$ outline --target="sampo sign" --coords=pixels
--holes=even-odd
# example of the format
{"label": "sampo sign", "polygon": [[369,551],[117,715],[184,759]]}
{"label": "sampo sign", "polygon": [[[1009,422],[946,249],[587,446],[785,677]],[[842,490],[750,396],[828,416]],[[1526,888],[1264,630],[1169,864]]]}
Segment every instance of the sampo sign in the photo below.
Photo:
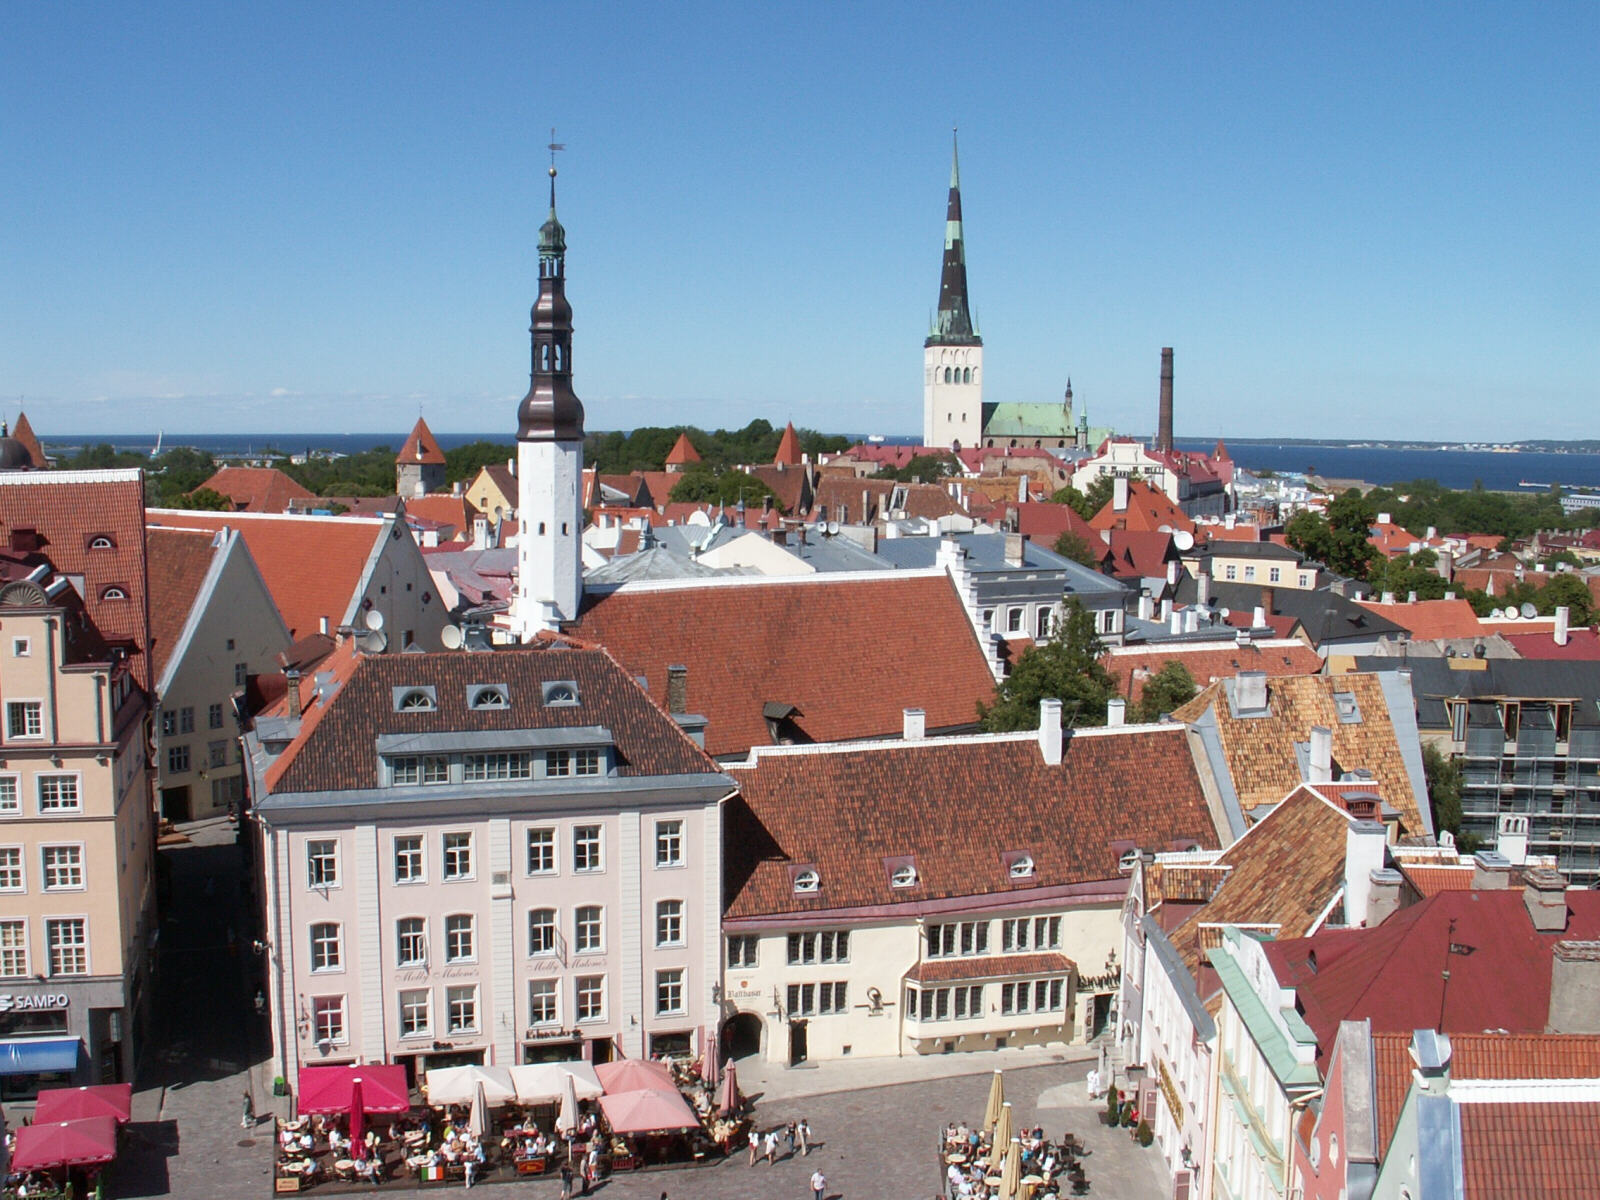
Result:
{"label": "sampo sign", "polygon": [[0,1013],[17,1012],[62,1010],[69,1007],[68,997],[64,994],[56,993],[14,994],[0,993]]}

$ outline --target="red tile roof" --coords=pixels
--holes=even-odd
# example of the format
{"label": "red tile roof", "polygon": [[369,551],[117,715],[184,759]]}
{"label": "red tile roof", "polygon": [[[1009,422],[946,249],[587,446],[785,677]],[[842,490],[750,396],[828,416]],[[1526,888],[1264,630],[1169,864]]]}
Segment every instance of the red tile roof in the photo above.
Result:
{"label": "red tile roof", "polygon": [[315,494],[277,468],[236,466],[223,466],[196,490],[207,489],[227,498],[236,511],[282,513],[288,510],[292,501],[316,500]]}
{"label": "red tile roof", "polygon": [[1030,501],[1016,504],[1017,530],[1039,545],[1052,546],[1063,532],[1072,532],[1081,538],[1095,553],[1104,553],[1105,542],[1097,531],[1069,505],[1042,501]]}
{"label": "red tile roof", "polygon": [[808,472],[804,467],[779,465],[757,465],[749,467],[746,473],[768,486],[774,494],[778,506],[787,514],[797,516],[807,511],[813,500]]}
{"label": "red tile roof", "polygon": [[403,503],[406,514],[410,517],[440,528],[441,536],[447,538],[470,538],[476,512],[463,496],[454,496],[443,492],[424,496],[405,498]]}
{"label": "red tile roof", "polygon": [[149,523],[171,528],[217,530],[227,527],[239,530],[293,638],[319,632],[320,619],[326,616],[331,630],[336,630],[348,611],[365,570],[367,560],[387,526],[383,520],[366,518],[229,514],[184,510],[151,510]]}
{"label": "red tile roof", "polygon": [[1577,1200],[1595,1197],[1600,1183],[1600,1102],[1537,1103],[1490,1103],[1459,1104],[1464,1200]]}
{"label": "red tile roof", "polygon": [[[1600,660],[1600,630],[1581,628],[1569,630],[1566,646],[1557,645],[1551,633],[1501,633],[1505,639],[1522,658],[1544,660]],[[1506,628],[1503,622],[1500,629]]]}
{"label": "red tile roof", "polygon": [[1441,599],[1389,604],[1365,600],[1357,601],[1363,608],[1409,631],[1415,640],[1468,638],[1479,636],[1484,631],[1470,603],[1464,599]]}
{"label": "red tile roof", "polygon": [[908,982],[931,983],[1008,978],[1012,977],[1070,973],[1076,967],[1072,960],[1059,953],[1046,952],[965,958],[921,960],[906,973],[905,978]]}
{"label": "red tile roof", "polygon": [[147,532],[148,571],[150,584],[152,653],[154,678],[160,680],[206,576],[218,551],[213,545],[215,535],[207,532],[189,531],[151,527]]}
{"label": "red tile roof", "polygon": [[682,475],[663,471],[637,471],[632,473],[643,482],[649,493],[650,502],[658,509],[669,503],[671,493],[676,484],[682,479]]}
{"label": "red tile roof", "polygon": [[[1110,881],[1118,892],[1126,891],[1118,860],[1130,848],[1215,848],[1218,841],[1185,731],[1177,725],[1069,732],[1059,766],[1046,765],[1035,733],[847,746],[763,749],[750,764],[729,766],[743,797],[730,803],[725,820],[727,917],[734,919],[831,910],[926,904],[955,898],[1018,902],[1034,890]],[[914,859],[916,886],[895,889],[887,860],[904,855]],[[794,892],[790,867],[815,867],[821,883],[811,894]],[[1034,861],[1032,877],[1013,878],[1005,855],[1025,851]]]}
{"label": "red tile roof", "polygon": [[423,418],[419,417],[409,436],[396,457],[396,464],[404,463],[445,464],[446,458],[434,436]]}
{"label": "red tile roof", "polygon": [[1271,676],[1315,674],[1322,662],[1314,648],[1296,639],[1273,639],[1242,646],[1235,643],[1175,643],[1154,647],[1124,647],[1112,649],[1100,661],[1117,682],[1119,692],[1133,703],[1141,698],[1145,681],[1171,661],[1177,661],[1187,669],[1198,687],[1203,688],[1220,679],[1236,675],[1240,671],[1262,671]]}
{"label": "red tile roof", "polygon": [[1165,493],[1139,480],[1130,480],[1127,509],[1121,511],[1115,510],[1115,500],[1110,500],[1089,522],[1095,529],[1103,531],[1122,529],[1149,532],[1175,532],[1180,530],[1195,533],[1196,525]]}
{"label": "red tile roof", "polygon": [[1476,869],[1470,866],[1421,865],[1400,860],[1396,866],[1411,882],[1425,899],[1444,891],[1467,891],[1472,889]]}
{"label": "red tile roof", "polygon": [[776,451],[773,461],[774,465],[795,466],[801,465],[802,455],[798,435],[791,421],[787,424]]}
{"label": "red tile roof", "polygon": [[924,707],[930,730],[975,724],[977,701],[991,701],[995,680],[949,576],[888,572],[881,576],[846,579],[822,577],[652,588],[626,587],[609,594],[591,594],[573,632],[607,647],[631,673],[647,676],[652,694],[664,697],[668,665],[688,666],[688,710],[708,717],[707,748],[715,755],[737,754],[772,741],[761,708],[770,701],[798,707],[793,723],[804,738],[823,741],[891,735],[902,730],[904,707]]}
{"label": "red tile roof", "polygon": [[36,469],[43,469],[47,467],[48,461],[42,446],[34,432],[25,413],[19,411],[17,418],[10,430],[10,436],[27,450],[32,466]]}
{"label": "red tile roof", "polygon": [[[1400,911],[1374,929],[1325,930],[1307,938],[1266,942],[1263,947],[1280,983],[1296,988],[1296,1004],[1317,1038],[1320,1057],[1329,1052],[1340,1021],[1370,1019],[1375,1032],[1398,1032],[1426,1028],[1471,1032],[1496,1029],[1517,1033],[1543,1032],[1548,1018],[1553,946],[1563,939],[1593,940],[1600,936],[1600,891],[1567,890],[1569,918],[1565,932],[1535,932],[1520,887],[1499,890],[1444,891]],[[1445,953],[1451,945],[1472,947],[1471,953]],[[1450,979],[1446,986],[1441,973],[1448,960]]]}
{"label": "red tile roof", "polygon": [[703,458],[695,449],[687,435],[686,431],[681,431],[665,459],[665,464],[669,466],[676,465],[684,465],[701,462]]}
{"label": "red tile roof", "polygon": [[[935,519],[960,512],[961,508],[941,485],[915,483],[902,485],[890,480],[848,478],[830,474],[820,479],[815,490],[812,512],[816,514],[826,505],[830,520],[838,520],[841,508],[845,510],[851,523],[883,519],[891,515],[885,511],[895,488],[902,487],[906,490],[905,515],[912,518]],[[870,510],[863,514],[864,499]]]}
{"label": "red tile roof", "polygon": [[[84,576],[84,606],[100,635],[106,642],[127,644],[132,650],[130,666],[141,687],[150,688],[154,678],[150,649],[143,476],[139,471],[65,471],[0,476],[0,541],[11,539],[18,531],[35,530],[40,549],[60,574]],[[111,540],[112,548],[90,549],[92,541],[102,536]],[[107,588],[120,588],[126,599],[104,599]]]}

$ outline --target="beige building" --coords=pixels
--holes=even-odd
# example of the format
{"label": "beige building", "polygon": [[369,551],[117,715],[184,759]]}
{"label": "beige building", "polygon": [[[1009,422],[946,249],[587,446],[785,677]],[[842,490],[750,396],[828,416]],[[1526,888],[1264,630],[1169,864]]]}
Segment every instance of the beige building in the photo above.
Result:
{"label": "beige building", "polygon": [[148,706],[141,676],[146,669],[142,481],[139,471],[6,475],[0,481],[0,693],[0,1021],[0,1099],[31,1098],[41,1087],[131,1079],[150,987],[149,966],[155,928],[154,857],[148,764]]}
{"label": "beige building", "polygon": [[160,816],[170,821],[183,821],[221,815],[243,801],[243,768],[236,703],[251,675],[278,671],[277,656],[291,645],[289,633],[237,529],[224,529],[215,533],[151,527],[147,533],[152,620],[152,650],[160,708],[156,757]]}
{"label": "beige building", "polygon": [[742,790],[726,811],[729,892],[724,916],[723,1051],[738,1056],[757,1052],[774,1062],[965,1051],[1008,1046],[1082,1043],[1107,1023],[1116,987],[1122,904],[1139,850],[1215,849],[1218,829],[1186,730],[1173,725],[1062,732],[1058,702],[1047,701],[1040,731],[925,739],[921,712],[907,712],[904,741],[762,747],[728,770]]}

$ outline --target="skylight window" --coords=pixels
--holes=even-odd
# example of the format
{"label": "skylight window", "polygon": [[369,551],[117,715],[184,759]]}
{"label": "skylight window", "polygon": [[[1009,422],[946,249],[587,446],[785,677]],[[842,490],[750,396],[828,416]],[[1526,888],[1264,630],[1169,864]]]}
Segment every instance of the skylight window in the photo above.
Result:
{"label": "skylight window", "polygon": [[1008,867],[1010,877],[1014,879],[1031,878],[1034,873],[1034,861],[1030,854],[1022,853],[1013,858]]}
{"label": "skylight window", "polygon": [[507,690],[504,685],[494,684],[492,685],[474,685],[468,689],[470,707],[474,709],[505,709],[509,703]]}
{"label": "skylight window", "polygon": [[571,681],[550,681],[543,684],[543,701],[548,706],[575,705],[579,704],[579,691],[576,683]]}
{"label": "skylight window", "polygon": [[905,864],[895,868],[891,876],[891,885],[896,888],[908,888],[916,885],[918,881],[918,875],[915,865]]}
{"label": "skylight window", "polygon": [[393,704],[395,712],[417,712],[434,711],[437,707],[436,691],[431,685],[422,687],[397,687],[393,689]]}
{"label": "skylight window", "polygon": [[820,877],[816,869],[807,867],[802,869],[796,873],[793,879],[793,890],[797,893],[814,893],[819,890],[820,882]]}
{"label": "skylight window", "polygon": [[1333,697],[1339,722],[1345,724],[1360,723],[1362,719],[1356,696],[1351,692],[1335,692]]}

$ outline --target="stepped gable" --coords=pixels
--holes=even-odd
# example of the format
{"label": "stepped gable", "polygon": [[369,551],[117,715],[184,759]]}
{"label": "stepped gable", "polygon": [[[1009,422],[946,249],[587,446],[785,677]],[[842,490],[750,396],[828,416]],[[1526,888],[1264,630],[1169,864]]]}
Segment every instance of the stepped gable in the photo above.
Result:
{"label": "stepped gable", "polygon": [[606,647],[630,673],[646,677],[651,695],[665,698],[668,666],[687,666],[687,711],[707,716],[706,748],[716,756],[739,754],[775,739],[764,709],[771,705],[794,710],[780,718],[788,735],[813,742],[899,734],[905,707],[924,707],[930,731],[975,726],[977,702],[991,702],[995,681],[966,612],[947,574],[887,572],[864,578],[814,577],[669,585],[628,585],[608,593],[590,592],[572,633]]}
{"label": "stepped gable", "polygon": [[[858,748],[849,746],[767,748],[728,768],[742,794],[727,807],[726,916],[732,919],[897,905],[1075,887],[1095,898],[1112,882],[1117,899],[1127,888],[1120,860],[1131,848],[1210,849],[1218,842],[1185,732],[1176,725],[1067,732],[1060,765],[1045,764],[1036,733],[893,742]],[[918,881],[913,888],[894,888],[888,859],[912,858]],[[791,869],[804,865],[816,869],[821,881],[815,893],[795,893]],[[1023,851],[1034,860],[1030,877],[1014,877],[1007,856]]]}
{"label": "stepped gable", "polygon": [[[331,665],[336,678],[344,680],[331,697],[305,709],[318,714],[268,771],[267,786],[275,793],[370,789],[380,786],[375,739],[384,734],[603,727],[613,736],[619,761],[617,774],[624,777],[701,773],[715,769],[708,757],[611,657],[601,650],[553,644],[474,654],[443,652],[368,656],[342,651],[349,658]],[[425,711],[396,711],[396,691],[433,686],[436,708]],[[508,704],[502,708],[471,708],[468,699],[474,685],[506,684]],[[578,704],[546,705],[542,684],[559,681],[576,683]]]}

